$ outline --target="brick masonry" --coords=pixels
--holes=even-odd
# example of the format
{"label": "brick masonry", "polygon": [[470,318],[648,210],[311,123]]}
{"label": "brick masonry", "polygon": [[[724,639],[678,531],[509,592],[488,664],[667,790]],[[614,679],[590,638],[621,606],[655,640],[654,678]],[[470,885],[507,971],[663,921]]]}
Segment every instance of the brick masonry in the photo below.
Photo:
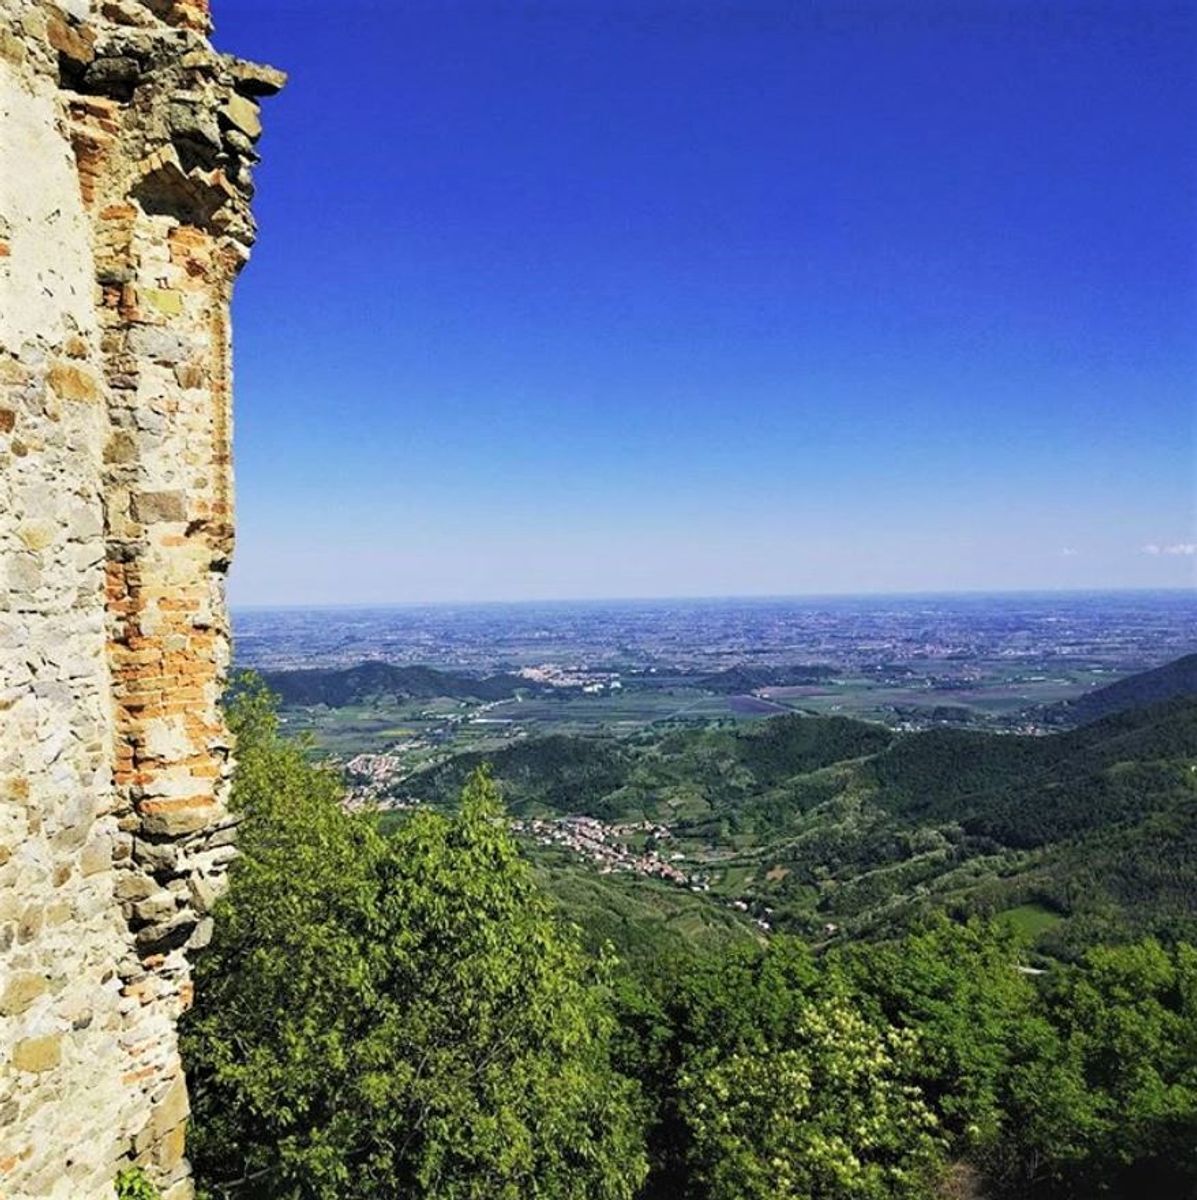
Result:
{"label": "brick masonry", "polygon": [[282,87],[280,73],[215,53],[210,44],[207,0],[0,0],[0,1200],[111,1197],[114,1174],[129,1163],[143,1164],[170,1200],[193,1194],[184,1152],[188,1102],[174,1023],[192,1000],[189,959],[211,936],[211,909],[234,851],[225,802],[231,758],[218,704],[229,659],[224,579],[232,549],[230,296],[253,240],[251,172],[259,130],[258,100]]}

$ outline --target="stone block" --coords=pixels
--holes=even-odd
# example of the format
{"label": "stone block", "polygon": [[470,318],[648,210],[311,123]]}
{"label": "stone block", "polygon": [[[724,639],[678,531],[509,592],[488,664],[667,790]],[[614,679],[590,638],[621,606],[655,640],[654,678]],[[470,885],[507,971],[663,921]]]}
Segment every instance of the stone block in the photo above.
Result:
{"label": "stone block", "polygon": [[13,1052],[13,1065],[19,1071],[30,1073],[41,1073],[55,1069],[61,1063],[62,1033],[56,1033],[21,1040],[15,1046]]}
{"label": "stone block", "polygon": [[173,915],[177,909],[176,899],[173,893],[164,889],[155,892],[145,899],[133,902],[131,907],[133,914],[138,920],[146,922],[155,922],[163,920]]}
{"label": "stone block", "polygon": [[214,114],[199,102],[181,101],[173,101],[169,108],[167,118],[172,138],[205,145],[214,150],[219,150],[221,146],[220,128]]}
{"label": "stone block", "polygon": [[171,1185],[162,1195],[162,1200],[195,1200],[195,1190],[190,1178],[184,1178]]}
{"label": "stone block", "polygon": [[260,64],[230,57],[226,62],[236,90],[248,96],[267,96],[275,94],[282,89],[286,82],[286,74],[282,71],[264,64]]}
{"label": "stone block", "polygon": [[210,916],[203,916],[197,923],[186,944],[188,950],[202,950],[210,944],[214,934],[214,919]]}
{"label": "stone block", "polygon": [[48,981],[43,975],[30,972],[19,972],[10,977],[0,993],[0,1016],[18,1016],[29,1008],[34,1002],[48,991]]}
{"label": "stone block", "polygon": [[176,1167],[182,1162],[185,1150],[186,1124],[180,1124],[166,1133],[156,1145],[153,1152],[153,1158],[157,1166],[164,1171],[169,1171]]}
{"label": "stone block", "polygon": [[180,335],[155,326],[141,325],[131,330],[128,337],[129,349],[134,354],[152,361],[172,365],[189,358],[190,350],[186,340]]}
{"label": "stone block", "polygon": [[18,535],[27,550],[36,552],[44,549],[52,544],[57,534],[57,527],[53,522],[46,520],[34,520],[25,522],[18,530]]}
{"label": "stone block", "polygon": [[142,291],[142,298],[151,306],[159,312],[167,316],[177,316],[182,314],[184,310],[182,293],[174,289],[148,288]]}
{"label": "stone block", "polygon": [[221,110],[221,116],[231,125],[253,140],[259,139],[262,131],[259,106],[251,100],[234,93]]}
{"label": "stone block", "polygon": [[173,1080],[162,1099],[155,1103],[151,1120],[151,1127],[156,1138],[164,1135],[184,1122],[190,1114],[189,1100],[184,1077],[180,1074]]}
{"label": "stone block", "polygon": [[17,944],[26,944],[34,940],[42,931],[44,924],[44,905],[34,902],[26,905],[22,911],[17,923]]}
{"label": "stone block", "polygon": [[217,814],[213,804],[206,797],[199,799],[145,801],[140,807],[143,830],[152,836],[170,836],[175,837],[202,829],[212,822]]}
{"label": "stone block", "polygon": [[6,28],[0,28],[0,58],[18,66],[24,64],[27,54],[25,44],[14,34]]}
{"label": "stone block", "polygon": [[132,510],[134,518],[142,524],[153,524],[163,522],[181,522],[186,520],[186,498],[183,492],[176,491],[166,492],[144,492],[135,494],[132,499]]}
{"label": "stone block", "polygon": [[122,870],[116,883],[114,891],[118,900],[129,902],[143,900],[158,890],[154,880],[139,872]]}
{"label": "stone block", "polygon": [[179,853],[178,848],[172,841],[158,842],[150,841],[145,838],[138,838],[135,843],[133,854],[134,860],[149,871],[159,875],[171,873],[178,869]]}
{"label": "stone block", "polygon": [[230,128],[225,135],[226,146],[251,163],[259,162],[259,157],[255,149],[254,142],[248,137],[237,129]]}
{"label": "stone block", "polygon": [[117,430],[109,438],[104,451],[104,462],[115,465],[133,463],[137,458],[137,445],[134,436],[129,432],[122,430]]}
{"label": "stone block", "polygon": [[51,388],[60,399],[78,402],[94,402],[100,400],[100,387],[94,375],[72,362],[61,362],[52,366],[47,377]]}
{"label": "stone block", "polygon": [[196,927],[196,916],[188,910],[183,910],[164,923],[155,923],[137,931],[134,940],[139,953],[146,955],[164,955],[184,945],[188,940]]}
{"label": "stone block", "polygon": [[191,875],[188,881],[192,902],[199,913],[206,913],[211,912],[222,892],[215,881],[197,871]]}
{"label": "stone block", "polygon": [[94,46],[95,32],[87,26],[71,24],[56,13],[50,12],[47,24],[47,37],[50,45],[66,59],[79,64],[88,64],[95,58]]}
{"label": "stone block", "polygon": [[185,389],[192,389],[202,387],[206,381],[206,375],[202,368],[193,364],[181,364],[175,367],[175,375],[179,386]]}
{"label": "stone block", "polygon": [[113,846],[111,838],[106,835],[92,840],[84,847],[79,860],[81,874],[85,877],[105,871],[111,867],[113,859]]}

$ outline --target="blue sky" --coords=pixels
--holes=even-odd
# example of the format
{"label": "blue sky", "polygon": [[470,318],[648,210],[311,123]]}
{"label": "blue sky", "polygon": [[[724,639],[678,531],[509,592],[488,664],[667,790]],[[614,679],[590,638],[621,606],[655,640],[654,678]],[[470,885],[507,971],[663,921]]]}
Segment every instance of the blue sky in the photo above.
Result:
{"label": "blue sky", "polygon": [[289,88],[267,104],[257,205],[262,237],[235,299],[239,542],[231,589],[234,603],[306,603],[1062,587],[1193,586],[1197,559],[1194,477],[1197,286],[1197,8],[1191,4],[932,0],[215,0],[218,45],[289,70]]}

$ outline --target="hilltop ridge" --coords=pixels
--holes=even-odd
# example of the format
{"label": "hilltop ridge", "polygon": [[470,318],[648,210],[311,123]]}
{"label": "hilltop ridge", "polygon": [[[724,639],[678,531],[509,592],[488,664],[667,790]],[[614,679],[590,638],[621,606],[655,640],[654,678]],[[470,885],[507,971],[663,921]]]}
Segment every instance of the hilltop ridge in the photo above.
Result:
{"label": "hilltop ridge", "polygon": [[349,668],[311,668],[295,670],[268,670],[260,673],[262,679],[285,705],[323,705],[334,708],[388,700],[450,698],[486,701],[507,699],[519,692],[539,694],[553,689],[522,676],[508,673],[480,676],[440,670],[424,666],[398,666],[380,661],[366,661]]}
{"label": "hilltop ridge", "polygon": [[1153,669],[1133,674],[1069,700],[1045,709],[1046,717],[1077,724],[1084,724],[1112,714],[1176,698],[1197,696],[1197,652],[1180,657]]}

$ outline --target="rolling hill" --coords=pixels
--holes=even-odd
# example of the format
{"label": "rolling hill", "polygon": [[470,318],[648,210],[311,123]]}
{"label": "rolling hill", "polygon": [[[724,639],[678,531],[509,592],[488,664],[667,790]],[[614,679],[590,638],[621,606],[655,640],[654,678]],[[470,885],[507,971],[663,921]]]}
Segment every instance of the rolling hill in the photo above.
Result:
{"label": "rolling hill", "polygon": [[319,668],[292,670],[262,671],[261,677],[270,689],[278,695],[284,705],[324,705],[333,708],[397,700],[447,698],[487,701],[508,699],[519,691],[534,694],[544,691],[544,687],[517,675],[503,674],[481,677],[440,671],[422,666],[399,666],[377,661],[368,661],[349,668]]}
{"label": "rolling hill", "polygon": [[841,674],[836,667],[824,664],[794,664],[789,666],[758,666],[740,665],[700,676],[695,680],[698,686],[717,693],[726,694],[750,692],[763,687],[793,686],[822,683]]}
{"label": "rolling hill", "polygon": [[1178,698],[1197,697],[1197,652],[1180,658],[1154,669],[1134,674],[1084,694],[1072,700],[1050,706],[1044,713],[1049,719],[1074,724],[1084,724],[1117,713]]}
{"label": "rolling hill", "polygon": [[[818,937],[827,927],[845,934],[885,934],[936,908],[961,914],[1011,912],[1034,926],[1044,946],[1068,953],[1096,938],[1197,930],[1197,699],[1174,699],[1043,737],[989,734],[959,728],[903,734],[851,719],[780,716],[747,729],[678,730],[621,740],[563,735],[526,741],[487,756],[509,805],[517,813],[578,813],[609,821],[652,819],[671,829],[670,849],[713,880],[708,903],[739,901],[784,929]],[[485,756],[467,754],[440,765],[403,783],[404,798],[450,804],[464,776]]]}

